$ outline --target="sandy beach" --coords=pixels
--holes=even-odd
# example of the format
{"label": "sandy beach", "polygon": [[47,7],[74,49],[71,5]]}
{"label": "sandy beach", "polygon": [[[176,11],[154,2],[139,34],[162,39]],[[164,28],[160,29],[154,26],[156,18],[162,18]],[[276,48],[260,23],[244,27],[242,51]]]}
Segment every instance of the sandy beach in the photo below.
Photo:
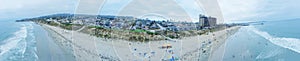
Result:
{"label": "sandy beach", "polygon": [[74,61],[74,58],[72,54],[67,52],[68,51],[63,50],[65,49],[63,48],[55,43],[56,42],[52,39],[51,35],[48,34],[47,30],[44,30],[41,26],[37,25],[34,27],[39,29],[35,29],[34,32],[40,32],[42,33],[37,33],[34,35],[38,35],[40,36],[36,36],[37,44],[36,42],[37,48],[38,53],[37,51],[38,58],[38,61]]}
{"label": "sandy beach", "polygon": [[[98,38],[90,35],[75,31],[72,31],[66,30],[56,27],[42,24],[41,26],[45,28],[51,35],[55,41],[55,43],[62,47],[71,53],[73,53],[74,58],[78,61],[101,61],[99,60],[110,61],[161,61],[173,59],[177,60],[186,61],[215,61],[211,59],[222,59],[224,47],[219,47],[223,45],[224,45],[225,42],[227,38],[228,37],[236,32],[240,27],[232,27],[225,30],[224,30],[213,32],[203,35],[189,37],[185,37],[181,39],[176,39],[159,41],[143,42],[133,42],[122,40],[112,39]],[[173,47],[169,48],[163,48],[161,47],[166,45],[170,45]]]}

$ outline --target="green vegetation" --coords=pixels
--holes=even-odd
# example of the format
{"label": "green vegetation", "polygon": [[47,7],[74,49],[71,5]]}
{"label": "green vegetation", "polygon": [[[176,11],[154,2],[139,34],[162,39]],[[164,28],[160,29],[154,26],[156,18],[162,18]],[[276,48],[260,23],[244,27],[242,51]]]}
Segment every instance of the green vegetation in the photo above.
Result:
{"label": "green vegetation", "polygon": [[59,24],[52,21],[51,21],[47,23],[50,25],[53,26],[58,26]]}
{"label": "green vegetation", "polygon": [[62,25],[60,25],[60,27],[68,30],[72,30],[72,26],[74,25],[67,23],[62,23]]}
{"label": "green vegetation", "polygon": [[157,34],[159,33],[152,32],[145,30],[139,29],[133,30],[119,29],[115,29],[105,28],[98,26],[89,26],[82,32],[86,33],[99,37],[106,38],[119,39],[123,39],[131,41],[134,41],[145,42],[153,40],[163,40],[166,38],[164,38],[160,35]]}
{"label": "green vegetation", "polygon": [[46,21],[46,19],[40,19],[42,18],[31,20],[31,21],[38,23],[47,24],[51,26],[58,26],[64,29],[71,30],[76,30],[84,26],[85,25],[77,24],[65,23],[61,23],[53,21]]}
{"label": "green vegetation", "polygon": [[118,29],[104,28],[100,26],[88,26],[85,30],[89,30],[89,31],[84,32],[98,37],[106,38],[119,39],[123,39],[131,41],[135,41],[144,42],[156,40],[163,40],[168,39],[164,37],[167,37],[173,39],[177,39],[179,38],[193,36],[203,34],[206,32],[196,30],[184,31],[175,32],[173,31],[157,31],[153,32],[146,30],[140,29],[130,30],[122,29]]}
{"label": "green vegetation", "polygon": [[135,32],[139,33],[148,32],[146,30],[138,29],[134,29],[136,30],[131,30],[131,32]]}

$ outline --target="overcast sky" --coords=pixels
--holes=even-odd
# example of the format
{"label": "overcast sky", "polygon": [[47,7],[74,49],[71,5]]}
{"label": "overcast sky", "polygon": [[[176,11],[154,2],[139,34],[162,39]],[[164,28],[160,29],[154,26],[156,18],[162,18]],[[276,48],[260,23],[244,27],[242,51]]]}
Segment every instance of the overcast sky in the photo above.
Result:
{"label": "overcast sky", "polygon": [[[218,0],[221,10],[226,22],[239,21],[246,21],[269,20],[273,20],[288,19],[299,18],[300,16],[300,8],[298,8],[300,0]],[[137,6],[133,7],[129,5],[131,5],[137,4],[135,3],[141,1],[133,0],[106,0],[105,3],[100,3],[101,7],[99,7],[99,11],[98,14],[109,15],[125,15],[129,13],[136,13],[138,12],[128,11],[134,9],[134,8],[145,9],[145,7],[158,9],[161,8],[162,12],[157,12],[160,10],[149,10],[146,12],[151,12],[150,16],[154,13],[164,17],[169,17],[171,18],[172,16],[176,17],[190,17],[190,20],[196,21],[198,18],[198,14],[205,14],[200,6],[195,3],[195,0],[167,0],[163,2],[153,3],[154,2],[159,1],[161,0],[151,0],[152,2],[148,2],[144,1],[141,5]],[[79,4],[79,0],[0,0],[0,19],[16,19],[32,17],[37,17],[37,16],[53,14],[60,13],[74,13],[79,11],[81,9],[78,9]],[[85,8],[94,7],[96,6],[92,6],[86,5]],[[163,12],[168,11],[172,13],[165,13]],[[137,16],[143,16],[143,15],[138,14]],[[132,14],[132,16],[136,16],[137,15]],[[165,4],[161,6],[158,6],[162,4]],[[172,1],[170,2],[165,2],[167,1]],[[159,8],[154,8],[157,7]]]}
{"label": "overcast sky", "polygon": [[[223,13],[226,20],[245,21],[259,21],[280,20],[289,19],[300,18],[300,7],[299,9],[300,3],[299,5],[300,0],[219,0],[220,5]],[[229,22],[231,21],[227,21]]]}
{"label": "overcast sky", "polygon": [[17,19],[31,17],[36,17],[38,16],[51,14],[58,13],[72,13],[74,10],[74,6],[75,8],[77,0],[0,0],[0,19]]}

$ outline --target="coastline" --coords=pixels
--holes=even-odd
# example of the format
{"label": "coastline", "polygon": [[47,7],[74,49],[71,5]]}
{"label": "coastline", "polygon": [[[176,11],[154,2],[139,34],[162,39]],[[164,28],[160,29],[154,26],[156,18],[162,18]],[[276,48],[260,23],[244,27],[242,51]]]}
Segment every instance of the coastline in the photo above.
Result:
{"label": "coastline", "polygon": [[[69,51],[71,53],[73,53],[75,59],[81,61],[86,61],[84,60],[91,61],[108,60],[123,61],[144,60],[149,60],[158,61],[165,58],[169,58],[167,57],[175,55],[182,60],[205,60],[209,60],[208,58],[215,56],[210,53],[214,53],[216,49],[217,49],[222,45],[224,44],[227,38],[235,32],[228,32],[227,30],[231,31],[235,31],[239,29],[239,27],[232,27],[225,30],[215,31],[217,32],[212,32],[206,35],[201,35],[189,37],[185,37],[181,39],[177,39],[174,41],[153,41],[144,43],[138,42],[131,42],[123,40],[108,39],[100,38],[79,32],[66,30],[56,27],[43,24],[39,24],[48,31],[57,44],[62,47]],[[160,49],[160,47],[164,44],[170,44],[174,47],[171,49]],[[171,50],[175,52],[174,54],[170,54],[165,51],[168,51]],[[152,52],[156,52],[154,53],[152,55]],[[202,52],[205,51],[204,53]]]}
{"label": "coastline", "polygon": [[[39,59],[39,60],[44,61],[56,61],[60,60],[67,61],[74,61],[73,55],[71,54],[67,51],[66,50],[66,49],[58,44],[57,41],[53,41],[55,40],[51,34],[52,34],[52,32],[43,27],[39,25],[36,25],[41,28],[39,29],[43,29],[40,31],[46,32],[43,34],[47,37],[43,38],[37,39],[41,41],[37,41],[39,45],[38,48],[39,46],[38,50],[42,50],[47,52],[51,52],[48,54],[50,55],[43,57],[47,59],[41,59],[43,60]],[[50,60],[48,59],[47,58],[47,57],[51,57]],[[40,54],[45,54],[41,52]]]}
{"label": "coastline", "polygon": [[212,52],[211,53],[210,57],[209,57],[208,61],[223,61],[224,53],[225,55],[225,50],[228,38],[236,33],[241,27],[238,27],[234,29],[231,31],[226,32],[228,33],[225,39],[224,38],[224,42],[220,43],[218,46],[214,47]]}
{"label": "coastline", "polygon": [[38,59],[40,61],[57,61],[61,60],[66,61],[74,61],[71,57],[73,56],[69,54],[61,47],[62,46],[57,45],[47,30],[40,26],[36,24],[33,24],[35,29],[34,28],[34,32],[41,32],[39,33],[35,33],[33,34],[38,35],[37,37],[36,35],[37,44],[36,42],[38,53],[37,51]]}
{"label": "coastline", "polygon": [[[214,59],[219,59],[221,58],[217,58],[215,57],[222,56],[223,56],[224,52],[220,51],[216,51],[219,50],[225,49],[225,47],[221,47],[225,44],[227,38],[234,34],[237,30],[239,30],[240,27],[239,26],[235,27],[227,28],[227,29],[214,32],[212,32],[208,34],[204,35],[199,35],[201,36],[197,37],[199,41],[197,42],[201,43],[199,47],[201,48],[192,47],[196,49],[192,50],[187,50],[191,52],[186,52],[186,55],[184,55],[188,57],[183,57],[183,59],[186,59],[188,61],[212,61],[212,57]],[[192,45],[188,47],[183,46],[183,47],[188,48],[194,46]],[[193,41],[190,42],[185,45],[188,45],[192,43]],[[198,57],[200,58],[197,58]]]}
{"label": "coastline", "polygon": [[[75,60],[84,61],[98,61],[101,59],[98,59],[95,57],[99,55],[95,52],[97,50],[93,50],[97,48],[94,47],[90,48],[90,46],[84,46],[84,47],[81,45],[76,44],[77,40],[76,41],[72,38],[74,37],[69,37],[67,36],[72,36],[74,32],[68,32],[68,30],[60,29],[61,28],[56,28],[56,27],[43,24],[38,24],[40,25],[49,32],[49,33],[52,37],[56,43],[57,44],[62,47],[67,51],[72,54],[72,55]],[[93,43],[88,43],[85,45],[93,45]],[[89,40],[90,41],[94,41],[88,39],[92,39],[90,38],[83,38]],[[89,35],[81,34],[84,36],[88,36]],[[63,33],[68,33],[66,34]],[[76,39],[78,39],[77,37]],[[82,41],[84,41],[83,39]]]}

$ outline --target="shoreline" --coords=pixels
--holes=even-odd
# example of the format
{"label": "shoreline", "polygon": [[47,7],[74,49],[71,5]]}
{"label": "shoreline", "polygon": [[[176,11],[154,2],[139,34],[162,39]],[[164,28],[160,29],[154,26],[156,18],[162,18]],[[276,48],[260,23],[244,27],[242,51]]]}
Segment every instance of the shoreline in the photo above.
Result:
{"label": "shoreline", "polygon": [[208,61],[223,61],[224,56],[227,42],[228,38],[235,34],[237,31],[238,33],[238,30],[242,27],[239,27],[235,29],[232,31],[227,32],[229,33],[226,38],[225,38],[223,43],[222,43],[218,46],[214,48],[214,50],[210,53],[212,53],[209,58]]}
{"label": "shoreline", "polygon": [[38,56],[39,56],[38,60],[43,61],[56,61],[60,60],[67,61],[74,61],[71,57],[73,56],[69,54],[60,46],[56,44],[58,43],[55,43],[55,42],[52,37],[47,30],[40,26],[41,25],[34,24],[34,27],[38,29],[33,30],[36,32],[42,32],[40,33],[35,33],[35,35],[39,35],[40,36],[36,36],[37,44],[37,50],[41,52],[37,52]]}
{"label": "shoreline", "polygon": [[[217,56],[214,56],[214,53],[220,53],[215,51],[223,48],[218,48],[225,44],[226,41],[228,37],[229,37],[234,34],[237,30],[239,30],[240,27],[239,26],[235,27],[234,27],[228,28],[224,30],[213,32],[209,34],[205,35],[202,35],[199,37],[201,41],[199,42],[201,42],[200,46],[201,44],[200,48],[195,49],[193,52],[188,52],[190,53],[186,56],[194,56],[194,58],[193,58],[188,59],[187,57],[187,61],[195,60],[202,61],[211,61],[212,56],[213,58]],[[216,55],[219,56],[219,54]],[[201,57],[199,58],[196,57]]]}
{"label": "shoreline", "polygon": [[[123,40],[108,39],[100,38],[79,32],[66,30],[56,27],[43,24],[38,24],[40,25],[44,28],[48,28],[46,30],[53,35],[50,35],[55,39],[56,43],[65,48],[71,52],[73,52],[74,58],[77,60],[89,60],[87,61],[96,60],[96,61],[103,60],[129,61],[136,60],[151,60],[156,61],[168,58],[167,56],[172,56],[174,55],[181,60],[193,60],[197,59],[206,60],[210,60],[208,59],[213,56],[209,55],[214,52],[215,49],[219,49],[217,48],[222,45],[230,35],[228,35],[224,37],[225,34],[227,34],[226,30],[237,30],[240,28],[238,27],[232,27],[225,30],[216,31],[206,35],[201,35],[189,37],[185,37],[181,39],[174,39],[177,41],[153,41],[144,43],[140,42],[131,42]],[[170,44],[174,47],[170,49],[162,49],[158,48],[165,44]],[[165,51],[170,51],[174,52],[172,54]],[[209,51],[205,53],[201,53],[204,51]],[[215,36],[220,37],[222,38],[215,38]],[[152,55],[152,52],[156,52],[154,53]],[[200,46],[195,46],[195,45],[199,45]],[[228,32],[231,33],[233,32]],[[222,35],[217,35],[220,34]]]}

